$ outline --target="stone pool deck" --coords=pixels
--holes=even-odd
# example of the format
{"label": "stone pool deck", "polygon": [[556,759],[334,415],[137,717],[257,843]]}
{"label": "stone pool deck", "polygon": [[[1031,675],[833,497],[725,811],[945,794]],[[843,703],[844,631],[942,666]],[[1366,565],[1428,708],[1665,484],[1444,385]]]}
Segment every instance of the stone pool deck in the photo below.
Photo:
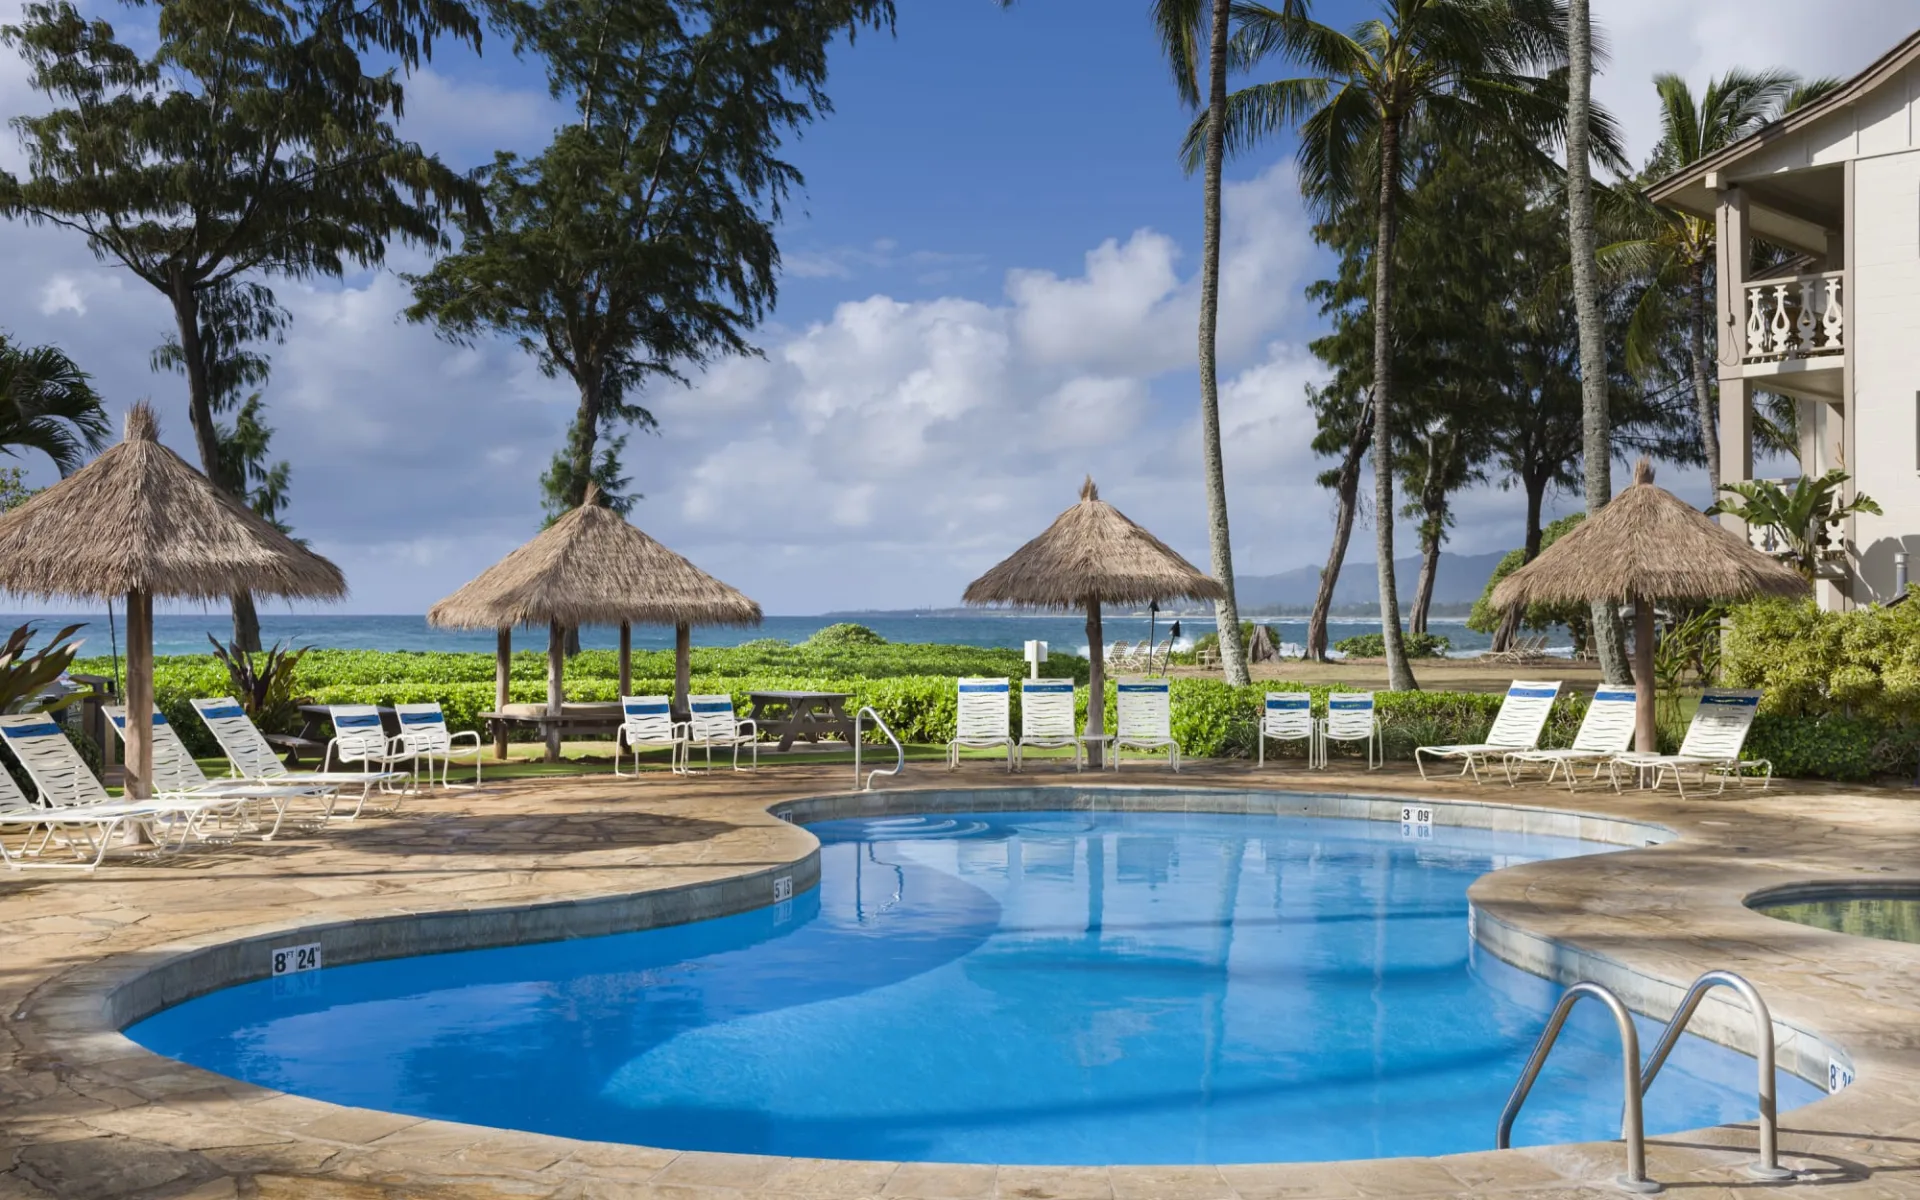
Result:
{"label": "stone pool deck", "polygon": [[[344,1108],[235,1082],[149,1054],[117,1033],[117,1024],[215,981],[263,975],[268,947],[320,939],[331,963],[412,951],[633,927],[766,904],[783,875],[804,889],[818,873],[810,836],[767,811],[790,799],[846,792],[848,769],[784,765],[749,775],[542,780],[412,797],[401,814],[81,874],[0,875],[0,1197],[634,1197],[655,1200],[838,1197],[1214,1200],[1218,1198],[1623,1195],[1607,1183],[1623,1162],[1618,1143],[1365,1162],[1189,1167],[1052,1168],[827,1161],[693,1153],[578,1141]],[[1835,1048],[1859,1075],[1852,1088],[1782,1117],[1783,1160],[1803,1174],[1786,1186],[1746,1176],[1755,1136],[1750,1126],[1651,1139],[1648,1171],[1675,1195],[1920,1196],[1920,946],[1844,937],[1761,917],[1739,903],[1758,889],[1817,880],[1920,884],[1920,793],[1793,786],[1701,799],[1428,782],[1407,771],[1305,773],[1297,765],[1195,764],[1179,776],[1131,766],[1118,783],[1196,791],[1195,806],[1239,806],[1250,789],[1471,801],[1439,810],[1441,823],[1552,823],[1539,809],[1591,813],[1619,840],[1640,840],[1632,822],[1659,825],[1679,835],[1655,847],[1508,869],[1480,880],[1472,892],[1480,939],[1549,973],[1599,975],[1638,991],[1650,1008],[1709,967],[1744,973],[1771,1002],[1784,1053],[1805,1068]],[[925,788],[1057,788],[1060,806],[1116,781],[1041,764],[1018,778],[977,762],[957,773],[911,765],[899,791],[858,802],[910,808]],[[1707,1014],[1741,1037],[1735,1014],[1715,1008]],[[1009,803],[1028,807],[1049,798],[1008,794]]]}

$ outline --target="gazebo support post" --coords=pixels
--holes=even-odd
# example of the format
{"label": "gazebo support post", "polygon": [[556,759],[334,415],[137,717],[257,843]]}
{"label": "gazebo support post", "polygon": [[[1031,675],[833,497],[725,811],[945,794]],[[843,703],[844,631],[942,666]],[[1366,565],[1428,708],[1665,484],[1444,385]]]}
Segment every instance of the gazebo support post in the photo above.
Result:
{"label": "gazebo support post", "polygon": [[[511,628],[503,626],[496,631],[496,666],[495,711],[503,715],[510,700],[510,679],[512,644]],[[508,754],[508,727],[505,721],[495,721],[494,734],[494,753],[497,760],[506,761]]]}
{"label": "gazebo support post", "polygon": [[126,689],[127,718],[125,730],[124,796],[135,799],[151,798],[152,758],[152,715],[154,705],[153,604],[151,592],[136,589],[127,595],[127,666]]}
{"label": "gazebo support post", "polygon": [[[1098,599],[1088,601],[1086,631],[1088,636],[1090,676],[1085,734],[1090,737],[1104,737],[1104,653],[1101,605]],[[1096,769],[1102,767],[1104,742],[1094,741],[1086,744],[1089,765]]]}
{"label": "gazebo support post", "polygon": [[631,623],[623,620],[619,626],[618,673],[619,695],[623,698],[631,693]]}
{"label": "gazebo support post", "polygon": [[1655,613],[1652,601],[1645,598],[1635,598],[1635,637],[1633,651],[1633,671],[1636,694],[1636,721],[1635,750],[1642,753],[1657,753],[1657,732],[1655,715],[1654,651],[1655,633]]}
{"label": "gazebo support post", "polygon": [[683,719],[677,714],[690,714],[688,697],[690,689],[690,624],[680,623],[675,626],[675,678],[672,708],[676,720]]}
{"label": "gazebo support post", "polygon": [[[564,696],[564,672],[566,629],[558,620],[550,621],[548,653],[547,688],[547,716],[557,719],[562,713]],[[545,740],[545,762],[554,763],[560,760],[561,731],[556,719],[547,724]]]}

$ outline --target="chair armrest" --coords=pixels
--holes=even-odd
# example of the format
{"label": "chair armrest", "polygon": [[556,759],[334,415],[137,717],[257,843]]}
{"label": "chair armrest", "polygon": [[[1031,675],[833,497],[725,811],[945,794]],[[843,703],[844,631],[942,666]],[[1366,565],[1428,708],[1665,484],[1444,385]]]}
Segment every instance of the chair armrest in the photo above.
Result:
{"label": "chair armrest", "polygon": [[750,730],[757,739],[758,735],[758,729],[757,722],[750,718],[737,720],[736,734],[746,732]]}

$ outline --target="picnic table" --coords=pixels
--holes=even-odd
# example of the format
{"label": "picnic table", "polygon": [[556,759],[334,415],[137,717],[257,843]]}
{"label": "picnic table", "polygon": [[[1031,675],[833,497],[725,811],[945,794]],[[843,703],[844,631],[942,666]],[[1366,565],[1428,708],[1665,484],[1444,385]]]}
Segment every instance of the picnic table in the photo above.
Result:
{"label": "picnic table", "polygon": [[854,718],[845,712],[845,704],[852,694],[797,691],[749,692],[751,707],[749,716],[761,734],[776,734],[780,736],[779,751],[789,750],[796,738],[804,738],[811,743],[817,743],[822,736],[835,736],[854,746],[857,736]]}
{"label": "picnic table", "polygon": [[616,736],[623,722],[618,703],[566,704],[560,715],[549,715],[541,705],[524,705],[507,712],[488,711],[478,715],[494,745],[496,759],[504,761],[507,757],[508,734],[512,727],[535,728],[549,747],[545,761],[558,761],[557,741],[570,735]]}

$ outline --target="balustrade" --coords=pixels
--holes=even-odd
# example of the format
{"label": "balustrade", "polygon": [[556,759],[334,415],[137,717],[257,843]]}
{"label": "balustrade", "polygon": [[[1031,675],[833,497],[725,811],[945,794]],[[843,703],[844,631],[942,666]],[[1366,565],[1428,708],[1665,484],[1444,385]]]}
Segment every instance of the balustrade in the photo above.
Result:
{"label": "balustrade", "polygon": [[1841,354],[1844,350],[1845,318],[1843,299],[1844,272],[1835,271],[1760,282],[1747,285],[1746,350],[1742,361],[1749,363],[1779,362]]}

